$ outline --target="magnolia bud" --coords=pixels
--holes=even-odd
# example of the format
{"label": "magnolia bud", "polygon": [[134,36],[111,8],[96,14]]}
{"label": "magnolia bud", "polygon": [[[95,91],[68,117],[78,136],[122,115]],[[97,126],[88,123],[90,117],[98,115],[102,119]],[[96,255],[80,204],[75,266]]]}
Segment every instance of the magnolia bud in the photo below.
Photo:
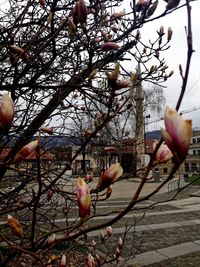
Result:
{"label": "magnolia bud", "polygon": [[95,267],[95,263],[94,258],[91,254],[88,254],[87,259],[86,263],[87,261],[87,266],[90,267]]}
{"label": "magnolia bud", "polygon": [[66,260],[66,256],[64,253],[61,258],[61,260],[59,266],[60,267],[66,267],[67,265],[65,264],[67,264]]}
{"label": "magnolia bud", "polygon": [[45,0],[39,0],[40,5],[41,5],[43,8],[45,4]]}
{"label": "magnolia bud", "polygon": [[26,158],[29,154],[35,150],[36,150],[36,149],[38,145],[38,140],[34,140],[36,141],[32,141],[23,147],[15,156],[14,161],[19,161]]}
{"label": "magnolia bud", "polygon": [[101,50],[105,52],[107,51],[116,50],[120,47],[119,46],[117,43],[113,42],[107,42],[105,43],[101,46]]}
{"label": "magnolia bud", "polygon": [[48,191],[47,196],[47,200],[50,201],[53,196],[53,191]]}
{"label": "magnolia bud", "polygon": [[161,26],[159,31],[159,35],[161,35],[161,37],[164,33],[164,28],[165,27]]}
{"label": "magnolia bud", "polygon": [[120,236],[117,242],[117,246],[120,248],[118,249],[122,249],[123,243],[123,241],[121,237]]}
{"label": "magnolia bud", "polygon": [[82,178],[78,178],[77,181],[77,198],[79,209],[79,214],[80,218],[84,219],[85,218],[90,215],[90,190],[88,186]]}
{"label": "magnolia bud", "polygon": [[95,257],[98,264],[100,265],[101,261],[100,257],[97,253],[95,256]]}
{"label": "magnolia bud", "polygon": [[105,239],[105,233],[102,229],[100,234],[101,240],[102,244],[103,243]]}
{"label": "magnolia bud", "polygon": [[0,128],[8,130],[11,127],[14,116],[14,104],[11,97],[7,94],[4,94],[1,101],[0,106]]}
{"label": "magnolia bud", "polygon": [[107,226],[109,227],[106,227],[106,232],[108,236],[111,236],[113,231],[112,227],[111,226]]}
{"label": "magnolia bud", "polygon": [[17,219],[10,215],[8,215],[7,220],[7,222],[15,235],[21,238],[23,237],[23,230],[21,225]]}
{"label": "magnolia bud", "polygon": [[50,246],[51,245],[56,241],[56,234],[53,234],[49,236],[47,240],[47,244]]}
{"label": "magnolia bud", "polygon": [[46,133],[50,135],[54,134],[53,133],[53,128],[43,127],[39,129],[41,130],[40,131],[44,133]]}
{"label": "magnolia bud", "polygon": [[174,154],[179,162],[182,162],[185,158],[187,154],[189,147],[192,134],[192,121],[190,120],[186,120],[181,117],[175,109],[167,107],[165,111],[164,121],[165,123],[166,130],[162,129],[161,130],[162,136],[164,140],[170,149]]}
{"label": "magnolia bud", "polygon": [[94,249],[96,246],[96,242],[93,240],[92,239],[91,245]]}
{"label": "magnolia bud", "polygon": [[172,37],[173,31],[171,27],[168,28],[167,41],[169,42],[170,41]]}

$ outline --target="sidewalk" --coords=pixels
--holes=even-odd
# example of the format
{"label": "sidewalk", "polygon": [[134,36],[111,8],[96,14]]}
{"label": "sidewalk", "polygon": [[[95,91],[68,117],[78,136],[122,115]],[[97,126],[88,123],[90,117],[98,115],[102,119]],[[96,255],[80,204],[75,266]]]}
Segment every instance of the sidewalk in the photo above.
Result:
{"label": "sidewalk", "polygon": [[[113,190],[110,199],[116,199],[121,198],[119,199],[125,198],[125,199],[133,197],[140,183],[141,179],[132,179],[128,180],[122,180],[112,185]],[[149,193],[156,189],[161,183],[162,182],[157,183],[153,182],[147,182],[144,186],[141,192],[140,196],[145,196]],[[168,192],[168,183],[164,185],[157,194],[160,194]],[[98,180],[96,177],[93,182],[89,184],[91,188],[95,188]]]}

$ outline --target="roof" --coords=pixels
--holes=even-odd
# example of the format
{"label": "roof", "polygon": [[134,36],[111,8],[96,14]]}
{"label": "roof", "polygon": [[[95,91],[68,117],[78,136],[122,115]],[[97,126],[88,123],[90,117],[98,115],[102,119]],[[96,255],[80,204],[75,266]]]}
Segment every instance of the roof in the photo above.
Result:
{"label": "roof", "polygon": [[[55,157],[55,155],[49,152],[43,151],[45,150],[40,149],[40,159],[42,160],[46,160],[50,161],[54,159]],[[30,153],[25,159],[26,161],[35,160],[37,159],[36,152],[34,151]],[[5,148],[7,149],[3,149],[0,154],[0,159],[4,159],[7,156],[11,149],[9,148]]]}

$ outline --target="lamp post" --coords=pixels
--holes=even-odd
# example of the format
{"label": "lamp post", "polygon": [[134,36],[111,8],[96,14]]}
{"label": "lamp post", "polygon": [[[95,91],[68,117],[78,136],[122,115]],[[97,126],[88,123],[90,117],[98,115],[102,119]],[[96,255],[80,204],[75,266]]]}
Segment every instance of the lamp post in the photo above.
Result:
{"label": "lamp post", "polygon": [[144,154],[146,154],[146,147],[147,149],[146,144],[146,135],[145,137],[146,131],[146,119],[149,119],[151,117],[149,113],[148,116],[147,114],[144,118]]}

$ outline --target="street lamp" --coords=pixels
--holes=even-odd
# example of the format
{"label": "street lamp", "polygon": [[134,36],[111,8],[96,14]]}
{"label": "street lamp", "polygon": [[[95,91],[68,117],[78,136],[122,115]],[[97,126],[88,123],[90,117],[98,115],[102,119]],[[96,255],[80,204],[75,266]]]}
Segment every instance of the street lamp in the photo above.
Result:
{"label": "street lamp", "polygon": [[146,144],[146,136],[145,138],[146,130],[146,126],[145,128],[146,123],[146,119],[148,119],[152,116],[149,114],[145,116],[144,117],[144,154],[146,154],[146,147],[147,149]]}

